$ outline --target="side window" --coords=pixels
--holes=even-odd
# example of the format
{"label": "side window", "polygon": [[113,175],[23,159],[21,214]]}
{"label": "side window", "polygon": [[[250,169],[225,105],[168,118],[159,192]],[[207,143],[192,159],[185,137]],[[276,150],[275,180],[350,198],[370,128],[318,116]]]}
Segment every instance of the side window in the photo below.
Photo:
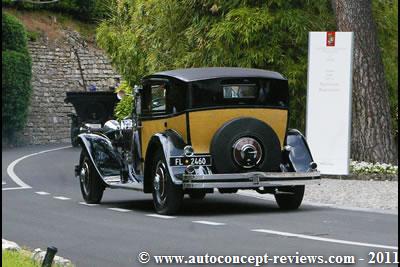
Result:
{"label": "side window", "polygon": [[144,92],[142,102],[142,106],[143,114],[148,114],[146,115],[155,114],[162,114],[166,112],[166,96],[167,86],[166,82],[151,82],[153,83],[146,84],[144,87]]}
{"label": "side window", "polygon": [[151,106],[150,110],[156,112],[165,112],[166,110],[166,86],[163,82],[162,84],[155,84],[151,85]]}
{"label": "side window", "polygon": [[169,84],[170,85],[167,92],[167,112],[173,114],[183,111],[186,109],[187,101],[187,86],[184,82],[174,81]]}

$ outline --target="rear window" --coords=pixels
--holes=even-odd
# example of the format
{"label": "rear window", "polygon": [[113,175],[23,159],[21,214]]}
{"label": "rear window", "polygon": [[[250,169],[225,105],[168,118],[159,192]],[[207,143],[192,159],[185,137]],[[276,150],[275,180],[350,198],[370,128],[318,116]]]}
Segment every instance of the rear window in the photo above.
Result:
{"label": "rear window", "polygon": [[217,79],[201,81],[192,83],[192,107],[197,108],[218,106],[241,105],[270,106],[273,107],[287,107],[288,103],[288,88],[286,80],[262,79],[252,79]]}
{"label": "rear window", "polygon": [[254,84],[233,84],[231,85],[224,85],[222,86],[223,90],[223,95],[224,99],[236,99],[245,98],[243,99],[251,98],[253,99],[257,97],[258,94],[256,85]]}

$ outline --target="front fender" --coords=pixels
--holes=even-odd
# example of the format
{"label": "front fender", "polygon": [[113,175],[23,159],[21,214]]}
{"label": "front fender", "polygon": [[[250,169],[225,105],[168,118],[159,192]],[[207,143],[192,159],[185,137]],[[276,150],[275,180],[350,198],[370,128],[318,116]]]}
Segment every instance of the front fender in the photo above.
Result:
{"label": "front fender", "polygon": [[287,156],[286,160],[288,160],[294,171],[299,172],[306,172],[310,171],[310,165],[313,161],[313,156],[312,158],[311,152],[305,138],[301,133],[301,132],[296,129],[290,129],[287,134],[286,141],[286,145],[290,146],[290,151]]}
{"label": "front fender", "polygon": [[120,171],[122,167],[122,159],[120,155],[113,147],[111,141],[107,138],[103,136],[97,134],[87,133],[82,134],[78,135],[78,139],[81,145],[82,149],[84,149],[88,155],[99,175],[104,181],[104,176],[109,176],[120,175]]}
{"label": "front fender", "polygon": [[178,174],[181,174],[185,172],[185,167],[177,167],[171,168],[169,164],[169,158],[172,156],[179,156],[183,155],[183,150],[186,145],[183,139],[179,134],[172,130],[167,130],[167,131],[153,135],[149,142],[146,152],[145,164],[144,169],[144,192],[149,193],[152,191],[151,186],[151,177],[153,158],[155,152],[158,148],[162,148],[164,159],[168,167],[169,174],[174,184],[180,185],[183,182],[175,176]]}

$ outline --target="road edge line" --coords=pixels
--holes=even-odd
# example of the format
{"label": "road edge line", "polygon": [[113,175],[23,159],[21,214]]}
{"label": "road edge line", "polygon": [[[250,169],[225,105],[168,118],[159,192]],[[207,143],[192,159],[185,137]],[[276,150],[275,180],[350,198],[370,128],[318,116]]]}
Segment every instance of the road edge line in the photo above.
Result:
{"label": "road edge line", "polygon": [[[21,161],[27,158],[41,154],[49,152],[55,151],[72,147],[73,146],[63,146],[65,147],[60,147],[58,148],[45,150],[30,154],[21,157],[16,159],[7,166],[7,173],[8,175],[16,184],[20,186],[19,189],[28,189],[32,188],[32,187],[24,182],[15,174],[14,169],[17,164]],[[7,190],[7,189],[8,188],[1,189],[3,190]],[[11,190],[12,189],[8,189],[9,190]]]}
{"label": "road edge line", "polygon": [[385,245],[369,243],[353,241],[344,240],[331,238],[327,238],[315,236],[306,235],[302,234],[297,234],[288,232],[284,232],[272,230],[264,229],[251,229],[251,231],[256,232],[269,234],[282,236],[289,237],[293,237],[303,239],[313,240],[318,241],[334,243],[340,244],[357,246],[370,247],[389,249],[394,250],[398,250],[398,247],[394,246]]}

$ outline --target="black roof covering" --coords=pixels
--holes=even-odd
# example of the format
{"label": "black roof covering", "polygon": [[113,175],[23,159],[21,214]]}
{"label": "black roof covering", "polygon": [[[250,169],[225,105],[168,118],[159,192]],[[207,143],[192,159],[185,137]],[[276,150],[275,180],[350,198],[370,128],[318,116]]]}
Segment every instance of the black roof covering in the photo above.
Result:
{"label": "black roof covering", "polygon": [[195,68],[179,69],[160,72],[147,76],[143,79],[148,79],[153,77],[157,77],[164,76],[173,77],[183,81],[188,82],[218,78],[264,78],[286,80],[280,73],[276,72],[259,69],[247,68],[225,67],[208,67],[206,68]]}

